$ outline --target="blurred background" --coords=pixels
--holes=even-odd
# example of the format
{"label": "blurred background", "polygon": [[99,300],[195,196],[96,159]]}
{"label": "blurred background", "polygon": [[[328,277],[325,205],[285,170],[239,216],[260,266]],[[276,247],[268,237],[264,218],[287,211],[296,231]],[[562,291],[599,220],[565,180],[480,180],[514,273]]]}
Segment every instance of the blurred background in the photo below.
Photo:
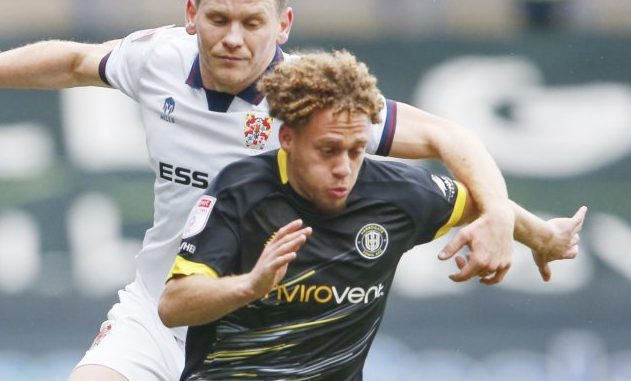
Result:
{"label": "blurred background", "polygon": [[[500,285],[486,288],[475,281],[456,285],[446,277],[455,270],[455,263],[439,263],[435,257],[448,237],[408,253],[400,266],[386,316],[365,368],[365,380],[533,380],[631,380],[631,70],[631,2],[620,0],[318,0],[293,0],[296,20],[288,48],[347,48],[370,66],[387,97],[410,103],[471,128],[484,140],[506,177],[511,198],[543,217],[570,216],[583,203],[590,208],[582,236],[580,257],[573,261],[554,264],[552,282],[542,283],[526,249],[516,245],[513,268]],[[59,91],[0,90],[0,380],[63,380],[94,338],[119,288],[133,278],[133,258],[152,219],[152,175],[147,168],[142,127],[134,104],[116,91],[104,89],[78,89]],[[0,51],[45,38],[97,42],[122,36],[139,29],[168,24],[183,25],[184,0],[30,0],[27,6],[20,2],[0,1]],[[419,163],[443,171],[436,162]]]}

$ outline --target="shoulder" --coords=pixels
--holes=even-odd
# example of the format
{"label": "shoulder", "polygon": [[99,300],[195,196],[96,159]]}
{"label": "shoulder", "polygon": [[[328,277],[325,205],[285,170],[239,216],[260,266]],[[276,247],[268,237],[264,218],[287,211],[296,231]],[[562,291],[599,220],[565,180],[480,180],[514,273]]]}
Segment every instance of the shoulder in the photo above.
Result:
{"label": "shoulder", "polygon": [[121,47],[130,52],[151,52],[163,50],[171,50],[175,49],[179,51],[184,51],[191,50],[196,52],[197,46],[195,36],[188,35],[184,28],[170,25],[152,29],[140,30],[132,33],[125,37],[121,42]]}
{"label": "shoulder", "polygon": [[187,35],[186,31],[181,27],[176,27],[173,25],[168,25],[155,28],[149,29],[140,30],[133,32],[126,37],[125,36],[125,40],[131,43],[140,43],[150,41],[163,41],[171,39],[181,39]]}
{"label": "shoulder", "polygon": [[418,166],[414,166],[397,161],[389,160],[378,160],[367,158],[365,161],[362,176],[363,174],[363,181],[370,182],[411,182],[423,181],[423,180],[429,172],[425,168]]}
{"label": "shoulder", "polygon": [[456,182],[449,177],[435,174],[420,166],[411,165],[397,161],[366,159],[362,170],[362,174],[358,183],[366,189],[373,190],[379,188],[388,189],[388,192],[380,192],[380,197],[389,198],[393,198],[401,200],[410,200],[413,204],[415,199],[438,198],[443,199],[448,202],[452,201],[456,194]]}
{"label": "shoulder", "polygon": [[218,193],[230,189],[247,189],[251,190],[260,188],[262,183],[272,184],[279,183],[276,161],[276,150],[245,158],[232,163],[223,168],[215,178],[211,187]]}
{"label": "shoulder", "polygon": [[284,50],[283,53],[283,60],[289,62],[294,61],[300,59],[300,56],[298,55],[287,53]]}

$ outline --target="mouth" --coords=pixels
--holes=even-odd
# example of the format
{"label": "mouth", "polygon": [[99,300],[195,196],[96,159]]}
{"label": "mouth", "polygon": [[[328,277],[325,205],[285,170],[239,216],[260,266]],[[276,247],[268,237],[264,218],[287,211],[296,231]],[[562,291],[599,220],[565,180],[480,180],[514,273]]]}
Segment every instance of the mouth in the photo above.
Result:
{"label": "mouth", "polygon": [[226,55],[219,55],[221,56],[216,56],[216,58],[222,61],[229,62],[239,62],[244,60],[246,59],[238,57]]}
{"label": "mouth", "polygon": [[337,187],[329,189],[329,193],[332,197],[337,199],[341,199],[345,198],[348,194],[348,188],[344,187]]}

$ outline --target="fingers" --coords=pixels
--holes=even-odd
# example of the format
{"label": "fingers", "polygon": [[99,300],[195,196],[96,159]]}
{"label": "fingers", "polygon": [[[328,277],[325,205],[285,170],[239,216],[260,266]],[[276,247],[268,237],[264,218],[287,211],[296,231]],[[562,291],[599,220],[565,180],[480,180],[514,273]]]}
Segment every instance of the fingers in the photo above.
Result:
{"label": "fingers", "polygon": [[462,270],[468,261],[468,256],[465,258],[461,256],[456,256],[455,259],[456,264],[459,269]]}
{"label": "fingers", "polygon": [[274,236],[267,245],[268,252],[275,251],[279,249],[284,252],[296,251],[306,242],[306,238],[311,235],[312,230],[309,226],[301,229],[303,220],[297,219],[282,227]]}
{"label": "fingers", "polygon": [[446,260],[452,257],[456,254],[467,244],[468,240],[467,236],[463,235],[463,230],[460,230],[456,235],[442,250],[437,257],[441,260]]}
{"label": "fingers", "polygon": [[297,219],[280,228],[278,231],[265,247],[257,263],[258,268],[264,272],[269,274],[269,272],[275,273],[281,270],[285,271],[288,264],[296,258],[296,253],[305,243],[307,239],[312,233],[311,227],[302,227],[302,220]]}
{"label": "fingers", "polygon": [[577,233],[581,231],[585,218],[587,211],[588,210],[586,206],[581,206],[575,214],[571,219],[574,223],[575,224],[573,229],[572,230],[573,233]]}
{"label": "fingers", "polygon": [[465,256],[456,256],[455,259],[456,264],[460,271],[460,272],[449,275],[450,279],[456,282],[466,281],[475,276],[480,276],[480,282],[487,285],[491,285],[499,283],[502,281],[510,269],[510,264],[497,266],[493,264],[482,263],[471,258],[470,253]]}
{"label": "fingers", "polygon": [[548,282],[551,278],[551,270],[548,263],[543,263],[543,265],[538,266],[539,271],[543,281]]}
{"label": "fingers", "polygon": [[588,208],[585,206],[581,206],[572,218],[574,220],[578,222],[582,225],[583,222],[585,218]]}
{"label": "fingers", "polygon": [[279,229],[278,231],[273,237],[268,244],[274,243],[275,242],[281,239],[288,234],[297,230],[301,227],[303,223],[301,219],[297,219],[293,221],[292,221]]}
{"label": "fingers", "polygon": [[[460,271],[456,273],[449,275],[449,278],[453,281],[458,282],[462,282],[468,280],[473,277],[479,275],[486,275],[490,272],[485,272],[481,269],[479,265],[472,260],[468,260],[461,269],[457,262],[457,264],[460,269]],[[460,256],[455,259],[458,261],[460,258],[462,261],[466,261]]]}
{"label": "fingers", "polygon": [[508,272],[510,268],[510,266],[507,266],[499,268],[495,271],[494,275],[486,277],[481,277],[480,282],[487,285],[491,285],[496,284],[501,282]]}
{"label": "fingers", "polygon": [[272,263],[272,268],[277,269],[281,268],[283,266],[287,265],[294,260],[297,256],[296,252],[292,252],[285,254],[281,255],[274,259]]}
{"label": "fingers", "polygon": [[575,259],[579,252],[579,248],[578,245],[574,245],[576,246],[573,246],[565,252],[562,258],[563,259]]}

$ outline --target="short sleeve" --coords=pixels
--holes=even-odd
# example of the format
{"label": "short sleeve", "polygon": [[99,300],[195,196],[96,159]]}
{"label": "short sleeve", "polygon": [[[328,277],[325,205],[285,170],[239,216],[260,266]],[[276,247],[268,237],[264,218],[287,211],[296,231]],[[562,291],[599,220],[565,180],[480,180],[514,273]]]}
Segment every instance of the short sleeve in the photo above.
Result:
{"label": "short sleeve", "polygon": [[458,182],[446,176],[434,174],[424,170],[421,170],[419,181],[415,186],[414,192],[416,200],[408,199],[408,204],[416,202],[416,206],[410,206],[410,210],[414,210],[413,218],[415,222],[417,232],[414,244],[416,245],[428,242],[437,238],[445,234],[453,227],[459,224],[462,218],[468,195],[465,187]]}
{"label": "short sleeve", "polygon": [[370,131],[369,142],[367,148],[367,153],[383,156],[388,156],[393,142],[396,129],[397,115],[397,102],[382,97],[384,105],[380,113],[380,118],[381,122],[377,124],[373,124]]}
{"label": "short sleeve", "polygon": [[236,210],[236,204],[227,192],[216,197],[205,195],[200,198],[191,211],[189,215],[175,261],[168,277],[170,279],[175,276],[197,274],[218,277],[232,273],[239,249],[238,228]]}
{"label": "short sleeve", "polygon": [[444,222],[436,232],[433,239],[435,239],[445,234],[453,227],[459,224],[462,218],[468,195],[465,187],[460,183],[448,177],[439,175],[432,174],[431,178],[443,195],[445,199],[451,207],[449,217],[446,222]]}
{"label": "short sleeve", "polygon": [[161,35],[169,26],[159,28],[134,32],[123,39],[115,46],[111,53],[104,57],[100,66],[100,74],[103,80],[111,86],[123,92],[134,100],[138,100],[138,94],[139,80],[150,55],[160,40]]}

